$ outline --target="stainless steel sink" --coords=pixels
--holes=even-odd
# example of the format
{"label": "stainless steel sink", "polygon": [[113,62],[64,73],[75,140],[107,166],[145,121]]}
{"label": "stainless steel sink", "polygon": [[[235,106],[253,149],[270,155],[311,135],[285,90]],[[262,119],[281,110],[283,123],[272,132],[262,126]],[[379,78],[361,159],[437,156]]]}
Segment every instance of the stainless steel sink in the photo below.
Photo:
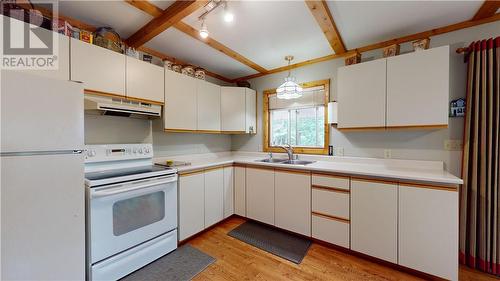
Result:
{"label": "stainless steel sink", "polygon": [[267,158],[269,159],[256,160],[257,162],[274,163],[281,163],[289,160],[285,159],[273,158]]}
{"label": "stainless steel sink", "polygon": [[297,165],[306,165],[314,163],[316,161],[299,160],[285,160],[287,161],[280,162],[280,164],[284,164]]}

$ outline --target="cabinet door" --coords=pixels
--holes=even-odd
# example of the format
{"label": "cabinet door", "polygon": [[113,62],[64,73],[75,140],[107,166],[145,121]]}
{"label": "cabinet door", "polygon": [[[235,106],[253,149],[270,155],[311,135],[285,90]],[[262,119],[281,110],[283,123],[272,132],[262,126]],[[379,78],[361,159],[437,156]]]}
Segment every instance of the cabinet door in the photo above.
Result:
{"label": "cabinet door", "polygon": [[246,169],[243,167],[234,167],[234,213],[240,216],[246,217]]}
{"label": "cabinet door", "polygon": [[247,130],[245,129],[246,123],[246,95],[245,88],[235,87],[221,87],[221,130],[228,132],[239,132],[243,133]]}
{"label": "cabinet door", "polygon": [[411,126],[434,125],[448,125],[449,77],[450,68],[449,61],[449,46],[441,47],[388,58],[387,61],[387,126]]}
{"label": "cabinet door", "polygon": [[71,80],[83,82],[85,89],[108,93],[125,96],[125,80],[126,56],[118,53],[95,45],[89,44],[79,40],[71,39],[70,45],[71,65]]}
{"label": "cabinet door", "polygon": [[246,133],[255,134],[256,134],[256,91],[248,88],[246,88]]}
{"label": "cabinet door", "polygon": [[224,215],[224,206],[223,202],[224,196],[224,171],[221,167],[216,169],[205,171],[205,204],[205,228],[209,227],[219,222],[223,219]]}
{"label": "cabinet door", "polygon": [[278,227],[307,236],[311,236],[311,178],[310,173],[301,173],[277,171],[275,173],[275,225]]}
{"label": "cabinet door", "polygon": [[156,65],[127,56],[126,59],[127,64],[126,67],[126,95],[129,97],[164,103],[164,68]]}
{"label": "cabinet door", "polygon": [[458,280],[458,191],[455,189],[445,190],[431,189],[423,186],[399,185],[399,264],[411,268],[450,280]]}
{"label": "cabinet door", "polygon": [[356,251],[391,262],[397,263],[397,219],[398,211],[397,184],[395,183],[358,180],[351,180],[351,249]]}
{"label": "cabinet door", "polygon": [[204,200],[204,173],[198,173],[189,175],[181,176],[179,178],[179,240],[183,240],[203,230],[205,225],[204,222],[205,215]]}
{"label": "cabinet door", "polygon": [[165,129],[190,130],[197,130],[197,82],[194,78],[171,71],[165,69],[165,90],[164,123]]}
{"label": "cabinet door", "polygon": [[221,87],[217,85],[205,81],[199,80],[197,82],[197,130],[216,131],[221,131]]}
{"label": "cabinet door", "polygon": [[272,170],[252,168],[246,168],[246,195],[247,217],[258,221],[272,225],[275,223],[274,218],[275,199],[274,186],[274,171]]}
{"label": "cabinet door", "polygon": [[386,109],[386,58],[338,68],[337,72],[338,78],[337,84],[338,104],[338,128],[344,128],[385,127]]}
{"label": "cabinet door", "polygon": [[226,218],[234,214],[234,176],[233,178],[234,171],[233,167],[225,167],[223,171],[224,173],[224,199],[223,203],[224,209],[224,218]]}

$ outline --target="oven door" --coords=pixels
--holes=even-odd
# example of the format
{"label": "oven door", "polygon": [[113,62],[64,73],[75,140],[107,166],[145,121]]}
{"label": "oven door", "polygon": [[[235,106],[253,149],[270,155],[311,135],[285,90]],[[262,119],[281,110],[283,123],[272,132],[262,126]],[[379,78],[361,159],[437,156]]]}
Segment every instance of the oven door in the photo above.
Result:
{"label": "oven door", "polygon": [[90,248],[91,264],[95,263],[172,230],[177,227],[177,175],[165,176],[91,188],[89,194],[90,213],[89,218]]}

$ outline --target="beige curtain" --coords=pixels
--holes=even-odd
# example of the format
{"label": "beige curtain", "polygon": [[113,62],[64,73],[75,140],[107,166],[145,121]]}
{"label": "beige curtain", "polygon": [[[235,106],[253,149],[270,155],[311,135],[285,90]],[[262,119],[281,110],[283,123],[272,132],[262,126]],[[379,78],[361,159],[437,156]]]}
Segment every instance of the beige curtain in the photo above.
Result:
{"label": "beige curtain", "polygon": [[464,135],[463,167],[462,172],[464,183],[461,187],[460,200],[460,263],[493,274],[500,276],[500,199],[499,195],[500,179],[500,140],[499,132],[500,128],[499,55],[500,37],[474,42],[469,46],[469,52],[466,56],[468,64],[467,96]]}

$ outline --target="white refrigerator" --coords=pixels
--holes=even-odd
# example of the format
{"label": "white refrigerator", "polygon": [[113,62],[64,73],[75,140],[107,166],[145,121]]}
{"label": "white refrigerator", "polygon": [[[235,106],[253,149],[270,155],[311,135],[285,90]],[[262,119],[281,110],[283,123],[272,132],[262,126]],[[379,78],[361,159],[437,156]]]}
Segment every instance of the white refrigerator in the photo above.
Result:
{"label": "white refrigerator", "polygon": [[85,280],[85,208],[83,155],[84,133],[83,87],[80,83],[51,79],[25,73],[5,70],[1,72],[0,126],[1,136],[0,164],[1,238],[1,265],[0,280]]}

